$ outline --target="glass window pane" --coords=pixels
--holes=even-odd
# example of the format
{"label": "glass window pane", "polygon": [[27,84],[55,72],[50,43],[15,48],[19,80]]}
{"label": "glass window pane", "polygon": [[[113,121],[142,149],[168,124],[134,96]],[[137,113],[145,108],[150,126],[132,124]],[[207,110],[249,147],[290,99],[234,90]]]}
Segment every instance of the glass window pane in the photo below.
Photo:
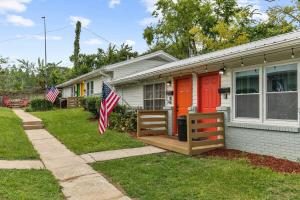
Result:
{"label": "glass window pane", "polygon": [[149,110],[153,110],[153,100],[144,100],[144,109]]}
{"label": "glass window pane", "polygon": [[144,88],[144,99],[153,99],[153,85],[145,85]]}
{"label": "glass window pane", "polygon": [[86,89],[87,92],[87,96],[89,96],[90,92],[89,81],[87,84],[87,91]]}
{"label": "glass window pane", "polygon": [[155,98],[164,98],[165,96],[165,84],[163,83],[159,83],[161,84],[155,84]]}
{"label": "glass window pane", "polygon": [[154,107],[155,105],[154,109],[157,110],[162,110],[165,105],[165,100],[163,99],[156,99],[154,103]]}
{"label": "glass window pane", "polygon": [[259,118],[259,94],[249,94],[245,95],[236,95],[235,102],[235,112],[236,117],[256,118]]}
{"label": "glass window pane", "polygon": [[292,64],[290,65],[280,66],[270,67],[266,69],[267,75],[267,92],[275,92],[292,91],[296,91],[297,89],[297,66],[296,64]]}
{"label": "glass window pane", "polygon": [[255,69],[254,70],[250,70],[241,72],[236,72],[236,94],[244,94],[255,93],[259,93],[259,70]]}
{"label": "glass window pane", "polygon": [[267,94],[267,119],[278,119],[297,120],[298,118],[298,113],[297,115],[298,105],[298,96],[297,92],[290,92],[286,93],[271,93]]}

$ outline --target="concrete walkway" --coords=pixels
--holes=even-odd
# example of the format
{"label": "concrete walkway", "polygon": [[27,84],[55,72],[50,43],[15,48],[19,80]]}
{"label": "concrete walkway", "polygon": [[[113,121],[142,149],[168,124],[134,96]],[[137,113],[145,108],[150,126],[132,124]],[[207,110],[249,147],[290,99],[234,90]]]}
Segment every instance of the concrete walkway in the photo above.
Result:
{"label": "concrete walkway", "polygon": [[134,148],[126,149],[114,150],[110,151],[106,151],[91,153],[81,155],[81,159],[82,158],[88,163],[92,163],[98,161],[103,161],[117,159],[129,157],[158,153],[166,152],[167,151],[156,147],[150,146],[146,146],[144,147]]}
{"label": "concrete walkway", "polygon": [[37,160],[0,160],[0,169],[45,169],[45,167],[41,161]]}
{"label": "concrete walkway", "polygon": [[[38,129],[36,130],[27,130],[25,131],[33,145],[40,155],[41,159],[48,170],[50,170],[59,182],[62,187],[62,190],[67,199],[74,200],[128,200],[130,199],[110,183],[102,176],[90,167],[81,157],[76,155],[68,149],[49,133],[43,129]],[[14,110],[17,115],[24,121],[36,120],[37,119],[28,113],[26,113],[22,110]]]}

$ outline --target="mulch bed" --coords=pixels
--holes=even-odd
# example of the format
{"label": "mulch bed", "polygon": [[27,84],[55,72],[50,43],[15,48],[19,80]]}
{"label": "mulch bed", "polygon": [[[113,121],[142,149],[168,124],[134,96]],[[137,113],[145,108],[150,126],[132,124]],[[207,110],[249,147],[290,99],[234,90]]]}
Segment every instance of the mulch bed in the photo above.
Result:
{"label": "mulch bed", "polygon": [[255,166],[266,167],[270,168],[274,171],[284,173],[295,173],[300,174],[300,163],[294,162],[288,160],[276,158],[271,156],[260,155],[251,153],[243,152],[238,150],[226,149],[217,149],[201,154],[206,156],[221,157],[227,159],[247,159],[251,164]]}

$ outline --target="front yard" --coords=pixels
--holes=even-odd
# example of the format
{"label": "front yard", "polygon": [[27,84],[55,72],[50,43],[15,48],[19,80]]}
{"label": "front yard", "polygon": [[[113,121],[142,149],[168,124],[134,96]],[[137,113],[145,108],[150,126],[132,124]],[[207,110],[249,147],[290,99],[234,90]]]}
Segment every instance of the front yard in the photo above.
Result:
{"label": "front yard", "polygon": [[129,196],[133,198],[149,200],[156,199],[156,200],[175,199],[181,200],[186,199],[190,200],[195,199],[210,200],[219,199],[217,200],[238,199],[251,200],[260,199],[281,200],[285,199],[294,200],[299,199],[300,195],[300,175],[282,174],[274,172],[269,169],[251,166],[244,160],[226,160],[219,158],[204,157],[204,158],[185,156],[173,153],[162,153],[164,154],[151,155],[94,163],[92,166],[100,172],[111,178],[112,182],[119,185],[126,191]]}
{"label": "front yard", "polygon": [[98,122],[94,120],[89,120],[92,116],[91,113],[84,111],[81,109],[65,109],[61,110],[57,110],[44,112],[33,112],[32,114],[42,119],[45,126],[47,130],[63,143],[71,150],[77,154],[81,154],[93,152],[129,148],[140,147],[144,145],[127,134],[119,132],[112,130],[107,130],[104,135],[99,135],[98,128]]}
{"label": "front yard", "polygon": [[60,191],[60,187],[50,172],[46,170],[0,170],[0,199],[14,200],[18,199],[45,200],[63,200],[64,198],[62,192]]}
{"label": "front yard", "polygon": [[15,115],[11,109],[4,108],[0,108],[0,160],[29,159],[36,159],[39,157],[37,153],[34,149],[32,145],[29,141],[22,127],[22,123],[20,119]]}

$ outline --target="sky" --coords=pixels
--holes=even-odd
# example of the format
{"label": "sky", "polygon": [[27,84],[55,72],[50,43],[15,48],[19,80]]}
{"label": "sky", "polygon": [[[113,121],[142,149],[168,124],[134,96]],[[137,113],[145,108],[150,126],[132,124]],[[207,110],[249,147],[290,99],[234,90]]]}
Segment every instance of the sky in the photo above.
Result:
{"label": "sky", "polygon": [[[16,59],[24,59],[35,63],[39,57],[44,58],[44,48],[43,23],[42,16],[46,16],[47,34],[47,50],[48,62],[57,62],[62,61],[64,66],[70,66],[69,56],[73,53],[74,31],[74,25],[77,20],[81,21],[83,25],[80,44],[82,53],[96,53],[98,47],[106,49],[110,41],[118,46],[123,43],[130,45],[140,53],[144,52],[148,48],[143,36],[143,31],[146,26],[157,21],[151,16],[156,0],[0,0],[0,55],[4,57],[9,57],[10,64],[15,63]],[[253,5],[255,9],[259,10],[261,14],[255,17],[265,20],[266,16],[265,11],[269,6],[277,4],[282,5],[287,4],[290,0],[276,0],[272,3],[262,0],[238,0],[239,5]]]}

